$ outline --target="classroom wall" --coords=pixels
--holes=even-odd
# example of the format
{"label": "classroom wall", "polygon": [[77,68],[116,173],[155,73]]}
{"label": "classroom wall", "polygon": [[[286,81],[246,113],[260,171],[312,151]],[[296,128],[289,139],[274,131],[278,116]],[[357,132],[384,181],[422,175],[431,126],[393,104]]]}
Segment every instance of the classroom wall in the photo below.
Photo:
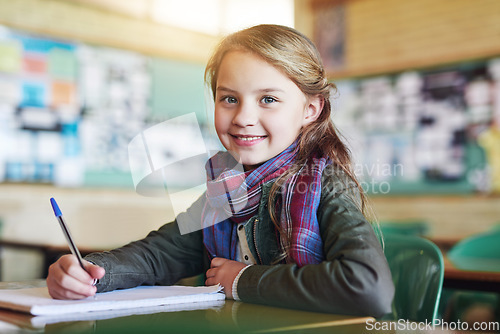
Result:
{"label": "classroom wall", "polygon": [[[6,240],[20,240],[36,244],[49,244],[63,247],[66,242],[54,217],[49,200],[52,197],[56,198],[78,241],[82,246],[88,248],[105,249],[119,246],[142,237],[148,232],[174,219],[175,215],[169,197],[145,197],[137,193],[133,189],[79,188],[63,188],[46,185],[26,185],[0,184],[0,205],[1,235]],[[378,221],[394,221],[425,220],[430,223],[429,236],[441,239],[457,239],[489,229],[499,222],[500,212],[500,198],[491,196],[479,196],[458,195],[436,196],[431,194],[419,196],[379,196],[370,198],[370,203],[374,208]],[[182,200],[186,207],[193,202],[194,196],[187,192]]]}
{"label": "classroom wall", "polygon": [[[398,0],[345,0],[347,17],[346,60],[344,69],[332,73],[332,79],[397,71],[408,68],[418,68],[469,59],[477,59],[500,55],[500,0],[439,0],[402,1]],[[66,189],[43,185],[26,185],[0,184],[0,218],[2,222],[1,238],[64,246],[65,241],[51,212],[49,198],[56,197],[80,242],[84,247],[110,248],[141,237],[147,232],[172,219],[174,213],[165,198],[148,198],[139,196],[133,189]],[[159,25],[77,3],[60,0],[17,0],[13,1],[0,1],[0,24],[49,36],[79,40],[90,44],[103,45],[132,50],[147,54],[204,63],[218,38]],[[426,219],[431,225],[431,236],[442,238],[459,238],[489,229],[500,220],[500,197],[484,195],[452,195],[442,196],[427,194],[417,196],[373,197],[372,201],[379,220]],[[296,27],[309,36],[314,37],[314,11],[326,1],[296,0]],[[2,279],[21,279],[27,275],[14,273]],[[10,260],[2,264],[4,269],[21,260]],[[327,1],[334,4],[342,1]]]}
{"label": "classroom wall", "polygon": [[218,37],[188,31],[174,27],[158,24],[150,21],[112,12],[82,2],[59,0],[10,0],[8,1],[0,1],[0,23],[9,27],[39,34],[84,42],[91,44],[102,45],[136,51],[143,54],[164,57],[171,59],[196,62],[204,65],[217,41]]}
{"label": "classroom wall", "polygon": [[344,67],[330,73],[333,78],[360,76],[431,66],[438,64],[458,62],[465,60],[486,58],[500,55],[500,2],[495,0],[427,0],[411,1],[389,0],[349,0],[345,1],[333,0],[297,0],[305,15],[302,19],[299,12],[296,27],[314,37],[315,30],[311,26],[311,16],[332,6],[341,5],[345,10],[345,24],[346,38]]}
{"label": "classroom wall", "polygon": [[[343,65],[328,71],[333,82],[344,78],[363,77],[400,72],[413,69],[425,69],[476,60],[487,59],[500,56],[500,1],[492,0],[428,0],[410,1],[388,0],[296,0],[296,27],[314,40],[318,37],[317,24],[319,15],[336,6],[343,7],[345,39]],[[486,230],[500,221],[500,195],[482,194],[449,194],[445,196],[430,193],[421,195],[379,196],[372,196],[371,200],[380,221],[393,221],[421,219],[430,222],[430,232],[433,237],[456,239]]]}

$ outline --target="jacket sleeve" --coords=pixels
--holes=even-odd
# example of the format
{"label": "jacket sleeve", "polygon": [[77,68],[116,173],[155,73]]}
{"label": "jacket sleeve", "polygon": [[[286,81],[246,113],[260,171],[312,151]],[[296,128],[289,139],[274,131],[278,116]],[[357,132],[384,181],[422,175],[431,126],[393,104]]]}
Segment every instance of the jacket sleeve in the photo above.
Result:
{"label": "jacket sleeve", "polygon": [[254,265],[246,269],[238,281],[237,292],[242,301],[321,312],[379,317],[390,312],[394,291],[391,274],[380,244],[371,225],[366,220],[346,191],[327,190],[323,192],[318,214],[319,223],[324,245],[325,261],[319,264],[306,265],[299,268],[296,264],[264,265]]}
{"label": "jacket sleeve", "polygon": [[181,213],[174,222],[168,223],[157,230],[149,233],[144,239],[130,243],[123,247],[106,252],[94,253],[88,255],[84,258],[104,268],[106,272],[104,277],[97,284],[98,293],[118,289],[129,288],[141,285],[170,285],[176,283],[179,279],[196,275],[203,272],[204,254],[201,230],[182,235],[179,230],[178,221],[200,220],[200,210],[203,204],[203,198],[199,198],[186,212]]}

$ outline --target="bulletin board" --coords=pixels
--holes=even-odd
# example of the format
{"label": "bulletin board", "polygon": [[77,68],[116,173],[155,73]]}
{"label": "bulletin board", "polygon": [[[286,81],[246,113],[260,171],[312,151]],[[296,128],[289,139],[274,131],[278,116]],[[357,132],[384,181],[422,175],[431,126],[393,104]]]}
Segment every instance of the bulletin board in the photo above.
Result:
{"label": "bulletin board", "polygon": [[3,29],[0,39],[0,178],[16,182],[51,182],[57,173],[55,161],[62,156],[72,157],[79,154],[79,148],[76,131],[77,116],[79,112],[77,106],[77,71],[76,48],[74,43],[42,39],[14,31]]}
{"label": "bulletin board", "polygon": [[347,79],[336,82],[338,91],[334,104],[334,121],[351,147],[355,160],[355,169],[366,191],[374,195],[393,194],[449,194],[496,191],[494,179],[498,173],[489,158],[494,154],[482,139],[500,125],[500,58],[469,62],[413,71],[363,78]]}
{"label": "bulletin board", "polygon": [[204,68],[199,64],[157,58],[130,51],[54,39],[46,36],[34,35],[1,26],[0,32],[0,182],[27,183],[46,183],[69,187],[85,186],[100,187],[133,187],[128,158],[128,145],[132,138],[149,126],[182,114],[196,113],[199,125],[203,127],[207,123],[203,77]]}

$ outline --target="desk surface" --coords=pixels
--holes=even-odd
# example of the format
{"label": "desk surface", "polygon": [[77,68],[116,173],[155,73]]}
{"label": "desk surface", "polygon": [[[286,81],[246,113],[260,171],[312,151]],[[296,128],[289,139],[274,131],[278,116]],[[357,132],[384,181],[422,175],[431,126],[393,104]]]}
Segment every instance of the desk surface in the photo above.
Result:
{"label": "desk surface", "polygon": [[[137,333],[141,334],[148,333],[235,333],[252,332],[256,333],[277,332],[331,332],[333,327],[341,326],[342,331],[357,333],[360,328],[365,326],[366,322],[374,319],[369,317],[354,317],[301,311],[237,302],[226,300],[222,306],[204,309],[134,315],[116,318],[97,320],[54,323],[39,327],[33,325],[33,317],[20,313],[2,310],[0,312],[0,320],[11,323],[15,323],[22,329],[34,330],[38,333]],[[42,286],[46,285],[42,279],[28,282],[0,282],[0,289],[5,288],[10,289]],[[25,333],[21,329],[18,333]]]}
{"label": "desk surface", "polygon": [[500,291],[500,272],[488,271],[465,270],[457,268],[445,257],[444,260],[445,267],[444,276],[443,287],[467,290],[487,291],[496,292]]}

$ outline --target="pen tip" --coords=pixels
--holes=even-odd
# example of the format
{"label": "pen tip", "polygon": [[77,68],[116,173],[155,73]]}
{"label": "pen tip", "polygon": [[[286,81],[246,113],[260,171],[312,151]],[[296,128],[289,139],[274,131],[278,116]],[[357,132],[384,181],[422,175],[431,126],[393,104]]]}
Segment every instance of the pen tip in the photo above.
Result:
{"label": "pen tip", "polygon": [[57,204],[57,203],[54,198],[51,198],[50,200],[55,216],[58,217],[62,215],[62,214]]}

